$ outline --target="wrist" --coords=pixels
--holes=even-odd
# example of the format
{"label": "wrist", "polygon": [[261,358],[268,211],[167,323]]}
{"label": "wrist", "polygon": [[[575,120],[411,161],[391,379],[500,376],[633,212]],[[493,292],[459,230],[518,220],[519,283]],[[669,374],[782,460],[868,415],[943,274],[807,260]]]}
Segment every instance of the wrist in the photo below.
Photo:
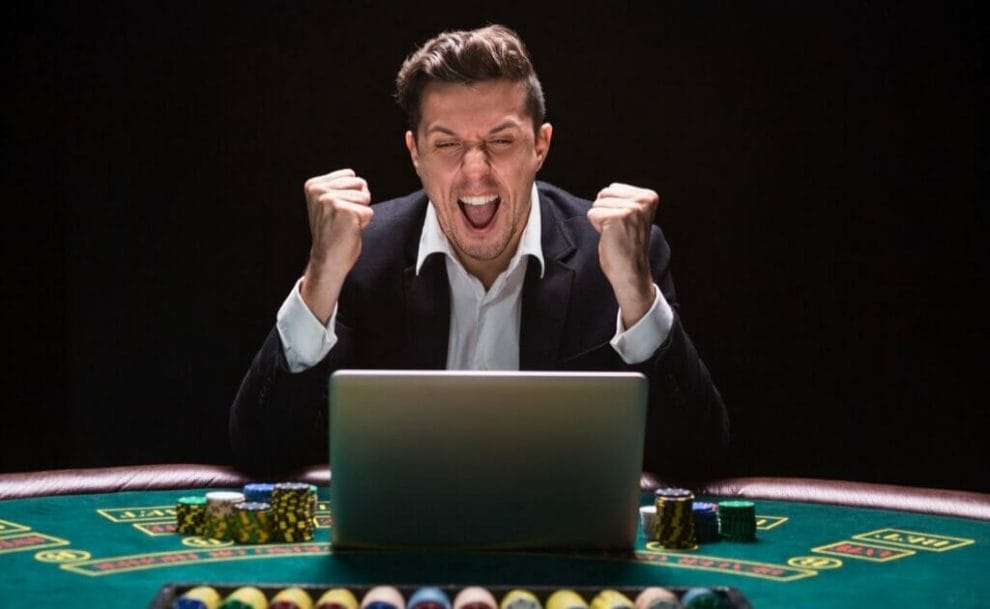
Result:
{"label": "wrist", "polygon": [[620,311],[623,325],[626,329],[630,328],[638,322],[652,307],[657,297],[651,277],[644,280],[636,280],[617,285],[612,284]]}
{"label": "wrist", "polygon": [[311,259],[305,271],[299,287],[300,297],[313,314],[325,325],[328,321],[337,303],[346,273],[340,273],[334,266],[317,264]]}

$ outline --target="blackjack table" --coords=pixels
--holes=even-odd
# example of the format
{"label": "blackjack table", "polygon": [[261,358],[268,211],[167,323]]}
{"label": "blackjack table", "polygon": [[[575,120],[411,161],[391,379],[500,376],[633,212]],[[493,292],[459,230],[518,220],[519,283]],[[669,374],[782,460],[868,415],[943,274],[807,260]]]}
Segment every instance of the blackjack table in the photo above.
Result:
{"label": "blackjack table", "polygon": [[[334,517],[330,510],[331,476],[326,466],[293,473],[285,479],[317,485],[314,538],[305,542],[244,544],[176,532],[176,500],[215,489],[237,490],[254,481],[235,469],[213,465],[160,465],[0,474],[0,607],[98,606],[106,608],[171,607],[173,600],[195,586],[210,585],[222,596],[242,586],[254,586],[270,597],[286,587],[298,586],[314,595],[331,588],[350,588],[358,597],[375,585],[393,585],[405,594],[422,586],[436,586],[452,594],[467,586],[488,586],[496,596],[514,588],[530,589],[541,599],[555,589],[572,589],[589,598],[600,590],[613,589],[632,597],[648,587],[661,586],[679,595],[699,586],[711,589],[731,607],[990,607],[990,494],[796,478],[738,478],[709,481],[691,489],[700,500],[746,499],[755,505],[757,535],[753,541],[714,540],[681,550],[668,550],[641,532],[634,548],[624,551],[582,551],[336,550],[329,541]],[[666,483],[646,473],[641,479],[642,505],[653,504],[653,490]]]}

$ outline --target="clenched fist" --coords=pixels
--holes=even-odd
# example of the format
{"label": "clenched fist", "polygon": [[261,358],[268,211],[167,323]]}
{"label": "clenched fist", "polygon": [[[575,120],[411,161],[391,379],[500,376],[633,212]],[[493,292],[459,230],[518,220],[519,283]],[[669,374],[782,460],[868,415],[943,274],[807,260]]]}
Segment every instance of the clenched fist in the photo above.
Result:
{"label": "clenched fist", "polygon": [[341,169],[322,176],[309,179],[304,186],[312,241],[310,257],[301,288],[301,296],[312,312],[324,323],[328,321],[334,309],[344,279],[357,260],[361,250],[361,232],[372,219],[374,212],[370,206],[371,197],[366,181],[350,169]]}
{"label": "clenched fist", "polygon": [[649,261],[649,242],[655,212],[660,197],[655,191],[620,183],[614,183],[600,191],[587,216],[592,225],[601,234],[598,251],[601,268],[613,289],[620,307],[625,328],[631,327],[650,309],[655,297]]}

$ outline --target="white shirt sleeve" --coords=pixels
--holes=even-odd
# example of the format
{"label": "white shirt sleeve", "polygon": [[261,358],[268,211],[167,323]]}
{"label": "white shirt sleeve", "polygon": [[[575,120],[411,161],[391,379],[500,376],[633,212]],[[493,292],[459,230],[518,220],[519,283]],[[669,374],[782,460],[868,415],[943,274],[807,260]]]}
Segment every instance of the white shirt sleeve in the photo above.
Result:
{"label": "white shirt sleeve", "polygon": [[622,321],[621,310],[617,313],[616,332],[610,343],[626,364],[632,365],[640,363],[650,358],[663,343],[669,334],[673,324],[673,311],[655,283],[654,288],[656,296],[652,306],[646,314],[627,331],[623,326]]}
{"label": "white shirt sleeve", "polygon": [[338,341],[334,329],[337,309],[335,307],[327,326],[323,325],[310,310],[302,299],[299,291],[302,280],[300,278],[278,311],[276,325],[290,372],[297,373],[310,368],[321,361]]}

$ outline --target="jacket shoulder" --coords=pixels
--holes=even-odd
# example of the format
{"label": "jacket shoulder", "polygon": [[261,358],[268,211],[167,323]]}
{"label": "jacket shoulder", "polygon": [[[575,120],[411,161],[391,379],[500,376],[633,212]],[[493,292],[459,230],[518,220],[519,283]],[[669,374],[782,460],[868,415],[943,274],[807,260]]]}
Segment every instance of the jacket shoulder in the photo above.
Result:
{"label": "jacket shoulder", "polygon": [[404,196],[372,204],[371,208],[374,212],[374,217],[365,230],[365,237],[374,237],[380,234],[390,235],[394,238],[396,230],[414,230],[419,231],[424,217],[428,200],[424,192],[421,190]]}
{"label": "jacket shoulder", "polygon": [[361,276],[368,272],[374,274],[388,269],[405,267],[414,262],[428,201],[424,191],[418,191],[409,195],[372,204],[374,216],[362,233],[362,242],[361,253],[349,276]]}
{"label": "jacket shoulder", "polygon": [[537,181],[536,185],[541,199],[551,205],[561,218],[565,220],[579,216],[585,216],[592,205],[591,201],[574,195],[563,189],[546,182]]}

